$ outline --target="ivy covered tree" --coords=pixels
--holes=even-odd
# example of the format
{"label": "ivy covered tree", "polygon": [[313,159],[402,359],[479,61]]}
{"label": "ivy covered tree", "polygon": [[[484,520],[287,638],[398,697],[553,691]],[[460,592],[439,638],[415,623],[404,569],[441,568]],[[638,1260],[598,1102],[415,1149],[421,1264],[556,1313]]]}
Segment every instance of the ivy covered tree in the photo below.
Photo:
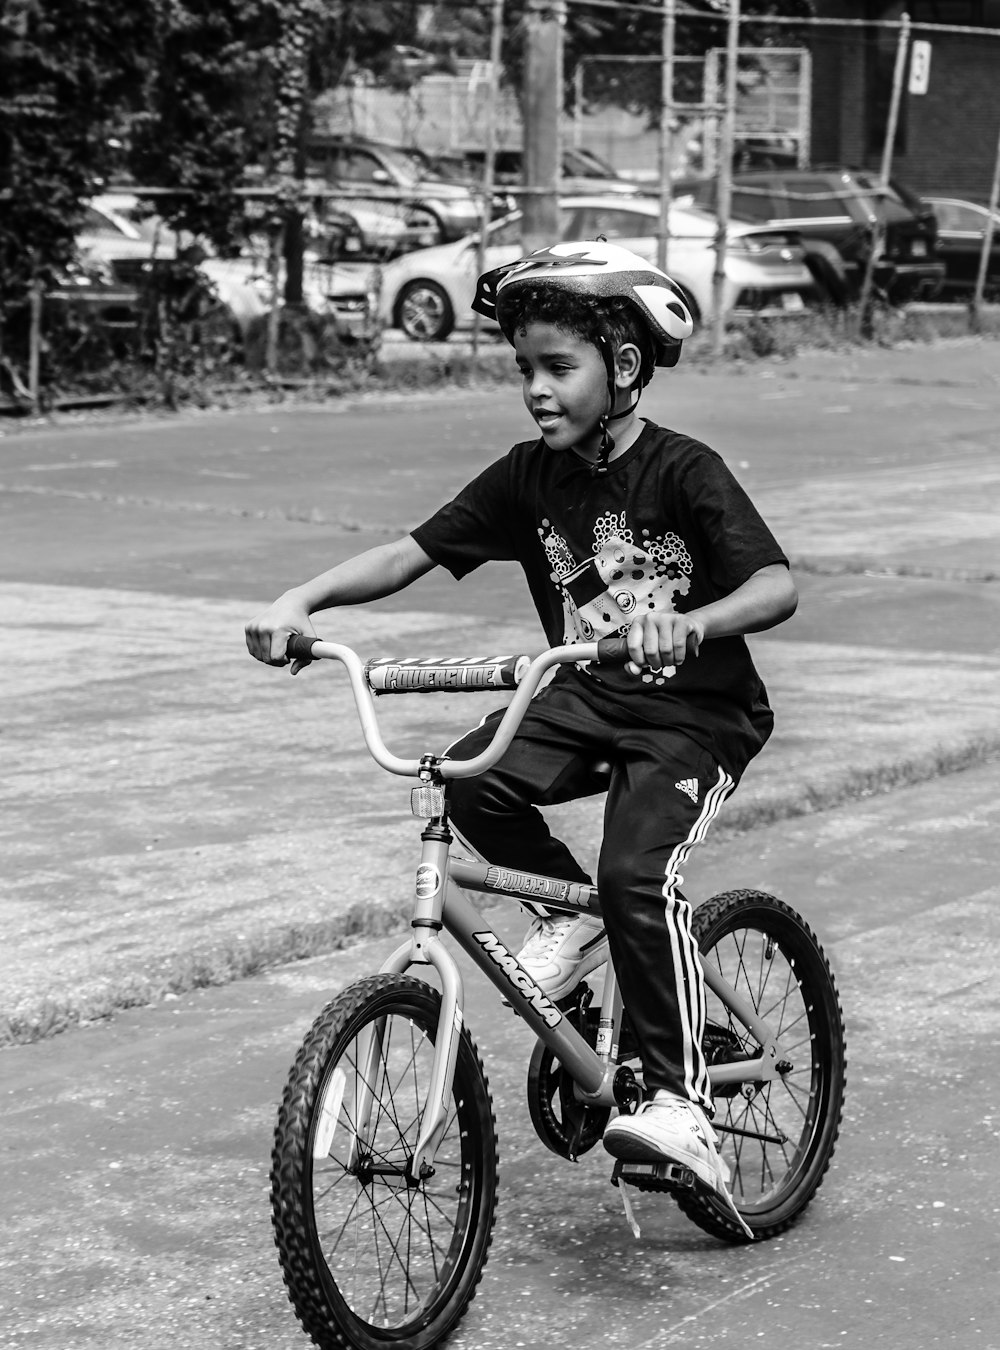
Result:
{"label": "ivy covered tree", "polygon": [[114,162],[116,138],[129,111],[140,107],[152,56],[148,38],[158,0],[131,0],[127,6],[110,6],[103,0],[0,0],[0,304],[5,310],[20,301],[33,282],[47,283],[71,259],[87,196],[91,196]]}

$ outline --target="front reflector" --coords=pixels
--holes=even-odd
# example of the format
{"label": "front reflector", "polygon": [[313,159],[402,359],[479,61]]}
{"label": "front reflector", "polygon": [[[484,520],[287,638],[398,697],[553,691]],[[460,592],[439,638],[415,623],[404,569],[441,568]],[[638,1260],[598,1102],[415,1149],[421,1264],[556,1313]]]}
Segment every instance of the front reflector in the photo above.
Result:
{"label": "front reflector", "polygon": [[432,786],[421,786],[411,789],[411,810],[413,815],[418,818],[429,819],[440,817],[444,814],[445,804],[445,793],[443,788]]}

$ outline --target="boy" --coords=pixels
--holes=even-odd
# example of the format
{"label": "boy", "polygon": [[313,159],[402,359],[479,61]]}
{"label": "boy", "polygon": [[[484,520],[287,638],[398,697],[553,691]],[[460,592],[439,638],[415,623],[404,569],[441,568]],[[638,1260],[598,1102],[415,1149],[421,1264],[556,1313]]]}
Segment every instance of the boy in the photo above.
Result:
{"label": "boy", "polygon": [[[642,1060],[646,1099],[635,1114],[615,1116],[605,1131],[605,1148],[619,1159],[679,1162],[728,1198],[727,1179],[708,1120],[713,1110],[702,1044],[706,999],[679,870],[771,730],[773,719],[742,634],[770,628],[793,614],[797,600],[786,557],[718,455],[694,440],[637,418],[635,404],[655,365],[673,366],[694,325],[683,297],[669,277],[627,250],[601,243],[560,243],[480,278],[474,309],[496,319],[515,351],[525,404],[542,434],[489,466],[452,501],[402,540],[376,548],[287,593],[247,628],[248,648],[260,660],[281,665],[290,632],[313,633],[309,615],[332,605],[361,603],[396,592],[439,564],[459,578],[490,558],[520,562],[550,645],[626,634],[631,663],[622,670],[564,665],[534,700],[512,745],[490,773],[451,783],[451,822],[456,835],[489,862],[575,881],[591,881],[564,845],[551,836],[538,808],[601,791],[594,764],[612,762],[597,882],[607,929],[590,917],[535,917],[518,960],[552,999],[562,999],[612,951]],[[473,757],[490,737],[497,712],[450,749],[454,758]]]}

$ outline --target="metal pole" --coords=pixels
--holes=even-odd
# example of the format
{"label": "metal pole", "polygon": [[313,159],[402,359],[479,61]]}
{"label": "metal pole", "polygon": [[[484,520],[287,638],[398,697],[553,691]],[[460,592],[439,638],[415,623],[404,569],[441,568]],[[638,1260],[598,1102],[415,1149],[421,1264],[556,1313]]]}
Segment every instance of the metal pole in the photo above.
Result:
{"label": "metal pole", "polygon": [[670,226],[669,215],[672,192],[672,138],[676,0],[663,0],[664,7],[662,35],[660,129],[659,144],[660,204],[659,225],[657,243],[657,264],[663,271],[667,270],[669,248]]}
{"label": "metal pole", "polygon": [[720,139],[717,208],[717,228],[715,244],[715,265],[713,276],[712,350],[714,355],[721,355],[724,347],[725,318],[724,309],[725,262],[732,193],[732,164],[735,133],[735,120],[740,9],[740,0],[730,0],[729,22],[727,38],[725,92],[722,130]]}
{"label": "metal pole", "polygon": [[981,305],[983,301],[986,280],[995,227],[995,219],[1000,198],[1000,137],[999,135],[985,231],[976,282],[971,307],[971,317],[974,331],[978,331]]}
{"label": "metal pole", "polygon": [[284,249],[285,227],[283,222],[278,229],[269,234],[270,250],[268,262],[270,301],[266,329],[265,368],[269,375],[277,375],[279,366],[280,322],[282,317],[281,294],[281,265]]}
{"label": "metal pole", "polygon": [[[488,225],[492,217],[492,203],[495,175],[496,123],[499,89],[499,74],[504,11],[504,0],[494,0],[490,49],[491,68],[488,95],[484,169],[482,186],[483,194],[481,219],[477,252],[477,278],[485,271],[485,257]],[[481,316],[474,312],[472,335],[472,361],[474,367],[477,360],[481,322]]]}
{"label": "metal pole", "polygon": [[42,312],[42,283],[36,272],[32,279],[29,296],[30,302],[29,354],[28,383],[32,414],[38,415],[40,402],[40,363]]}
{"label": "metal pole", "polygon": [[904,12],[900,24],[887,128],[883,148],[879,181],[879,197],[876,203],[876,217],[872,230],[871,247],[864,274],[859,306],[860,328],[863,336],[870,336],[872,324],[872,295],[875,266],[882,252],[884,241],[885,194],[889,185],[900,102],[907,60],[910,29],[909,15]]}
{"label": "metal pole", "polygon": [[572,127],[574,148],[579,148],[582,144],[582,110],[584,95],[584,59],[580,59],[573,72],[574,94],[574,113]]}

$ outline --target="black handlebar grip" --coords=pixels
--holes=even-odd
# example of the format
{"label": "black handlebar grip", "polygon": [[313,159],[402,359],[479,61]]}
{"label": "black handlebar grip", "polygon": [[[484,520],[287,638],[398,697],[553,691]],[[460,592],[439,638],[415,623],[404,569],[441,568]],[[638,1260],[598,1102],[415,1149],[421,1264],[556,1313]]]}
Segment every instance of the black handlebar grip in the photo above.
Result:
{"label": "black handlebar grip", "polygon": [[618,636],[599,639],[598,644],[598,664],[623,666],[631,659],[626,639]]}
{"label": "black handlebar grip", "polygon": [[295,660],[304,665],[312,661],[312,651],[314,644],[321,639],[296,633],[289,637],[286,647],[286,656],[291,660]]}

